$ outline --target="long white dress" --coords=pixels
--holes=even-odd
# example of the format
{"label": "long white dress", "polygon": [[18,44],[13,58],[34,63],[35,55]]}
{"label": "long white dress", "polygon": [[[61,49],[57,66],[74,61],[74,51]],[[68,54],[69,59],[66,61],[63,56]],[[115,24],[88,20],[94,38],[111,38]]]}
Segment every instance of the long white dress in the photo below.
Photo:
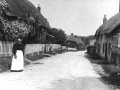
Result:
{"label": "long white dress", "polygon": [[22,71],[24,68],[24,61],[23,54],[22,50],[17,50],[16,53],[17,58],[14,57],[14,54],[12,58],[11,71]]}

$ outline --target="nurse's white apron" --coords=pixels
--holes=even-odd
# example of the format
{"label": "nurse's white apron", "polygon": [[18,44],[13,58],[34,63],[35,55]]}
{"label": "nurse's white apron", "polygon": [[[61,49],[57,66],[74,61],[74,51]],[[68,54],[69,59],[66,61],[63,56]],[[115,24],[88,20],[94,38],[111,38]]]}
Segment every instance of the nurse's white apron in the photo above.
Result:
{"label": "nurse's white apron", "polygon": [[23,54],[22,50],[17,50],[16,53],[17,58],[16,59],[13,55],[12,59],[11,70],[12,71],[20,71],[24,69],[24,61]]}

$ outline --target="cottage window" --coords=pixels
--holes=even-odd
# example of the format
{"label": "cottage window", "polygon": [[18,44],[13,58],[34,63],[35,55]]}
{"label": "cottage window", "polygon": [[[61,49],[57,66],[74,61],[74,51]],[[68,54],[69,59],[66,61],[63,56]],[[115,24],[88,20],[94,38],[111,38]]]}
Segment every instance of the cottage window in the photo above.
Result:
{"label": "cottage window", "polygon": [[117,45],[118,45],[118,41],[119,35],[118,33],[112,36],[112,44]]}
{"label": "cottage window", "polygon": [[108,51],[109,56],[111,52],[111,44],[109,42],[109,46],[108,49],[109,47]]}

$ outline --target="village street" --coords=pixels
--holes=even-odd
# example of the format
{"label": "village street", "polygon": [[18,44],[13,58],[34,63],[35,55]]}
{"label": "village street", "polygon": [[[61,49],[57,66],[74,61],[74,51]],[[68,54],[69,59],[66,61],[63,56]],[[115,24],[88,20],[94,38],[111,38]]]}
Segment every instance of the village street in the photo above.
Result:
{"label": "village street", "polygon": [[107,85],[106,85],[101,81],[99,80],[100,76],[95,72],[93,67],[92,66],[92,65],[88,59],[84,57],[85,53],[85,51],[81,51],[77,52],[67,52],[50,57],[45,58],[41,60],[37,61],[30,65],[25,67],[24,71],[22,72],[9,72],[1,73],[0,76],[0,90],[110,90]]}

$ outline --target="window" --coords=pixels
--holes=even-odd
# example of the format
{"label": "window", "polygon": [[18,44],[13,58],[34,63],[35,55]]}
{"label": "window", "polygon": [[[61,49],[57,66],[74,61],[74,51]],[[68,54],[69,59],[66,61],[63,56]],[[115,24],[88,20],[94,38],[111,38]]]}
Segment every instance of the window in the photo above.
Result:
{"label": "window", "polygon": [[108,53],[110,56],[111,50],[111,43],[109,43],[108,49]]}

